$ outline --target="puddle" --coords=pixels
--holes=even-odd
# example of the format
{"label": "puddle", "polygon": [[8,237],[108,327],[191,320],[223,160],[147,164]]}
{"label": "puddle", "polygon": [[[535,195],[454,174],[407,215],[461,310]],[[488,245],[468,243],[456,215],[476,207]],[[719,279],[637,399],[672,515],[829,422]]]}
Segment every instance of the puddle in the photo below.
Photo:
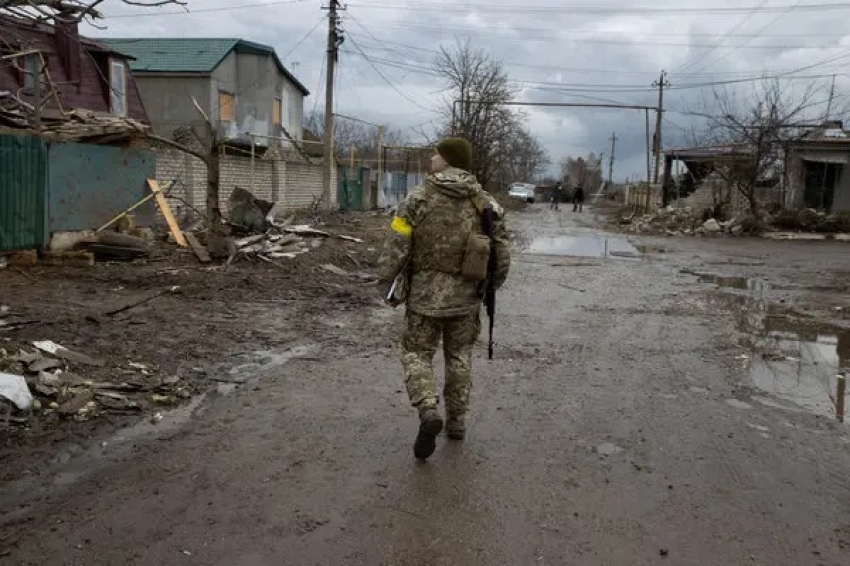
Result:
{"label": "puddle", "polygon": [[[801,411],[838,419],[839,373],[850,379],[850,330],[814,320],[796,319],[777,313],[773,305],[763,299],[763,292],[770,288],[768,282],[760,279],[699,274],[693,273],[699,277],[701,282],[712,283],[724,288],[751,291],[747,293],[720,292],[711,294],[709,300],[731,313],[736,319],[739,330],[753,337],[753,354],[745,358],[748,384],[765,395],[752,398],[762,404],[797,412]],[[850,397],[845,390],[844,397],[845,415],[850,406]]]}
{"label": "puddle", "polygon": [[738,276],[724,276],[712,274],[696,274],[699,278],[699,283],[705,283],[714,284],[720,287],[727,288],[751,291],[760,293],[770,290],[770,286],[768,282],[764,280],[756,278],[750,278]]}
{"label": "puddle", "polygon": [[[836,418],[836,407],[838,392],[838,373],[850,373],[850,331],[838,333],[812,331],[804,332],[787,329],[772,329],[767,332],[764,345],[768,351],[767,356],[759,356],[750,364],[749,377],[752,385],[774,398],[819,415]],[[845,407],[850,406],[850,396],[845,392]]]}
{"label": "puddle", "polygon": [[639,251],[625,239],[589,236],[558,236],[554,237],[541,237],[533,239],[524,252],[531,254],[580,257],[613,257],[636,258],[640,257]]}

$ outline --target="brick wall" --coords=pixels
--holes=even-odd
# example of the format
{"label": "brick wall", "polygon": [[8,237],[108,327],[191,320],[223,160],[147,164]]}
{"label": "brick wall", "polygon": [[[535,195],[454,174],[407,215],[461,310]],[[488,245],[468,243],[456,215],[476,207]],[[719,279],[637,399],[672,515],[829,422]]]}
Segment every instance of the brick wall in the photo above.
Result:
{"label": "brick wall", "polygon": [[[226,212],[226,202],[233,189],[238,186],[250,191],[261,199],[281,202],[284,210],[292,211],[310,208],[315,199],[323,194],[323,164],[313,164],[292,160],[255,158],[253,168],[253,186],[251,156],[237,156],[225,155],[220,160],[220,206]],[[175,179],[181,180],[170,193],[170,204],[178,217],[187,221],[192,216],[191,207],[203,211],[205,207],[206,183],[206,167],[200,159],[175,150],[157,150],[157,178],[162,183]],[[332,177],[331,208],[337,205],[337,176],[335,170]]]}

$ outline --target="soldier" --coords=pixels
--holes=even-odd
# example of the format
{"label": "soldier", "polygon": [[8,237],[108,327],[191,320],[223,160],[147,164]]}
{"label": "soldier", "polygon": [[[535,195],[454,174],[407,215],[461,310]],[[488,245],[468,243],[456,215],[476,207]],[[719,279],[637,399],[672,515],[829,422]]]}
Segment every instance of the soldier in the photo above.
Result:
{"label": "soldier", "polygon": [[[432,171],[424,185],[413,190],[399,206],[381,261],[382,283],[388,286],[399,279],[402,290],[391,288],[387,301],[393,306],[406,302],[406,327],[402,340],[402,361],[407,391],[411,404],[418,409],[420,424],[414,447],[414,456],[426,460],[435,450],[435,441],[445,425],[438,410],[439,394],[433,368],[433,357],[442,338],[445,361],[445,385],[443,391],[446,410],[446,431],[449,438],[461,441],[465,436],[465,419],[470,395],[472,350],[480,332],[480,317],[484,280],[488,277],[487,262],[491,247],[496,257],[496,271],[488,275],[497,289],[506,279],[510,264],[509,245],[502,207],[482,188],[470,172],[472,149],[470,143],[462,138],[448,138],[439,143],[431,162]],[[492,207],[494,219],[494,238],[482,236],[482,214],[487,206]]]}

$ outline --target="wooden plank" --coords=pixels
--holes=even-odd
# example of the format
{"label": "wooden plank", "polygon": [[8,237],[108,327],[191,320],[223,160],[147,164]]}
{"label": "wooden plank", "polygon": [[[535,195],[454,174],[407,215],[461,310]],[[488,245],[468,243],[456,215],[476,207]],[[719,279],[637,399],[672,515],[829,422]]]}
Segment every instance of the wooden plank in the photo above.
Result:
{"label": "wooden plank", "polygon": [[184,235],[193,250],[201,263],[207,263],[211,261],[211,258],[206,248],[199,242],[194,233],[186,232]]}
{"label": "wooden plank", "polygon": [[153,179],[148,179],[148,183],[152,191],[155,195],[156,200],[162,213],[177,244],[187,248],[188,244],[177,222],[165,197],[161,191],[158,181]]}

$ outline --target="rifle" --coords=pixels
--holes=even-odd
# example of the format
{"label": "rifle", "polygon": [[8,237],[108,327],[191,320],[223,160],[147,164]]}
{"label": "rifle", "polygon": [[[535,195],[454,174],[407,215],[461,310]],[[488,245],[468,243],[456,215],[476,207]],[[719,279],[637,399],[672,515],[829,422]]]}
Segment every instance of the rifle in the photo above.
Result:
{"label": "rifle", "polygon": [[489,237],[491,245],[487,269],[487,277],[484,284],[483,302],[486,308],[486,313],[489,319],[489,328],[488,359],[493,360],[494,347],[493,334],[494,328],[495,306],[495,293],[494,278],[496,267],[496,255],[494,237],[494,226],[493,209],[492,204],[488,204],[483,211],[481,223],[482,231]]}

